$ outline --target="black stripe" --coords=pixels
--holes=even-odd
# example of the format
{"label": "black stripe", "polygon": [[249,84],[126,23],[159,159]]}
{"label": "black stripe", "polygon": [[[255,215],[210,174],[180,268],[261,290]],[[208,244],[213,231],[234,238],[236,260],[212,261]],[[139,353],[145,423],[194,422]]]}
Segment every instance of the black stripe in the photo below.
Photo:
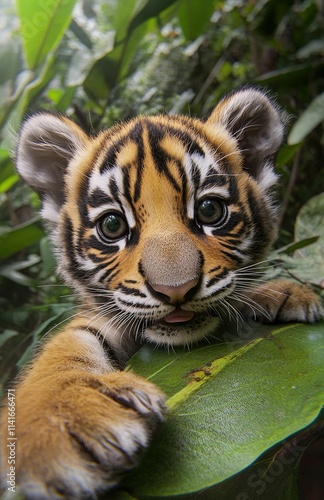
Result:
{"label": "black stripe", "polygon": [[90,178],[87,176],[83,176],[81,185],[80,185],[77,203],[78,205],[78,209],[82,223],[82,227],[88,226],[92,226],[93,225],[90,220],[88,214],[88,203],[87,205]]}
{"label": "black stripe", "polygon": [[107,258],[102,256],[100,257],[96,256],[95,254],[89,253],[88,255],[90,259],[94,262],[98,264],[98,265],[95,270],[91,272],[93,274],[94,271],[97,275],[98,271],[99,271],[106,268],[115,262],[119,257],[120,256],[116,255],[111,259],[107,261],[105,259]]}
{"label": "black stripe", "polygon": [[199,268],[202,269],[204,265],[205,260],[204,257],[203,252],[199,251]]}
{"label": "black stripe", "polygon": [[[87,248],[85,244],[84,244],[87,240],[85,237],[86,226],[82,224],[81,224],[77,232],[77,241],[75,251],[75,253],[83,257],[83,258],[87,258],[88,256]],[[92,226],[94,226],[93,223]]]}
{"label": "black stripe", "polygon": [[275,317],[273,322],[275,323],[281,320],[281,314],[286,305],[287,302],[291,296],[291,291],[288,289],[287,289],[283,292],[285,295],[285,296],[281,303],[280,307],[278,309]]}
{"label": "black stripe", "polygon": [[67,267],[72,276],[80,281],[84,280],[86,273],[80,270],[78,259],[77,261],[73,237],[73,225],[71,219],[66,215],[64,220],[63,227],[64,227],[63,232],[63,239],[66,250],[64,256],[67,261],[68,265],[63,267]]}
{"label": "black stripe", "polygon": [[129,134],[130,139],[136,143],[137,149],[137,176],[135,184],[134,197],[134,202],[137,202],[140,196],[142,186],[142,182],[144,166],[145,155],[144,151],[143,132],[143,126],[141,122],[137,122]]}
{"label": "black stripe", "polygon": [[[238,244],[241,243],[241,238],[237,237],[238,236],[239,236],[242,231],[242,230],[241,230],[237,232],[233,238],[233,233],[230,234],[232,235],[228,235],[226,239],[226,241],[230,246],[231,244],[234,245],[236,248]],[[245,233],[245,229],[243,229],[243,233],[244,231]]]}
{"label": "black stripe", "polygon": [[124,167],[123,170],[123,194],[126,198],[128,202],[132,205],[132,199],[130,191],[130,174],[129,167]]}
{"label": "black stripe", "polygon": [[127,245],[130,246],[134,246],[138,244],[140,237],[140,228],[133,227],[135,228],[132,228],[128,239],[127,241]]}
{"label": "black stripe", "polygon": [[181,206],[183,220],[185,220],[186,216],[186,209],[188,201],[187,199],[188,191],[188,183],[187,174],[183,166],[182,162],[178,160],[173,160],[176,164],[179,176],[181,182],[182,202],[182,208]]}
{"label": "black stripe", "polygon": [[119,190],[115,179],[113,178],[111,178],[109,184],[109,189],[114,200],[118,200],[119,202]]}
{"label": "black stripe", "polygon": [[225,242],[222,242],[222,247],[232,251],[236,251],[237,250],[241,253],[245,253],[238,250],[237,245],[232,245],[227,243],[227,240],[225,244]]}
{"label": "black stripe", "polygon": [[156,307],[154,306],[144,304],[140,304],[136,303],[128,302],[120,298],[118,298],[118,301],[128,307],[133,307],[141,309],[153,309]]}
{"label": "black stripe", "polygon": [[237,183],[237,177],[233,175],[229,175],[228,178],[229,186],[229,190],[232,204],[238,204],[239,200],[239,191]]}
{"label": "black stripe", "polygon": [[141,276],[145,278],[146,278],[146,277],[141,261],[139,261],[138,264],[138,271]]}
{"label": "black stripe", "polygon": [[[103,262],[104,258],[102,256],[98,257],[97,255],[90,252],[88,252],[87,256],[89,257],[91,261],[97,264],[103,264]],[[99,269],[100,268],[96,268],[96,273]],[[106,263],[104,263],[104,266],[106,266]]]}
{"label": "black stripe", "polygon": [[191,175],[191,179],[193,184],[195,188],[195,195],[201,183],[201,174],[200,169],[196,162],[192,159],[191,160],[192,164]]}
{"label": "black stripe", "polygon": [[181,187],[180,187],[170,171],[167,165],[168,161],[174,161],[174,158],[166,153],[160,145],[160,143],[165,136],[165,129],[152,123],[148,121],[147,123],[147,127],[153,160],[156,168],[159,173],[165,175],[173,187],[179,194],[181,191]]}
{"label": "black stripe", "polygon": [[[108,282],[109,281],[120,272],[119,267],[119,262],[117,262],[114,266],[110,268],[100,277],[99,282],[102,283],[107,281],[107,278],[109,278]],[[106,265],[105,267],[107,267]]]}
{"label": "black stripe", "polygon": [[108,203],[112,203],[114,200],[106,193],[98,188],[96,188],[88,197],[87,201],[90,206],[94,208],[101,207],[99,206],[104,205]]}
{"label": "black stripe", "polygon": [[127,287],[121,283],[120,282],[117,288],[117,289],[122,291],[126,294],[128,295],[142,297],[142,298],[146,298],[148,296],[138,290],[139,289]]}
{"label": "black stripe", "polygon": [[[188,132],[180,130],[176,127],[171,126],[167,126],[165,129],[167,133],[168,133],[172,136],[177,138],[183,145],[187,151],[190,155],[197,154],[204,158],[206,153],[204,151],[197,142],[195,138],[195,133],[189,134]],[[184,125],[188,128],[188,122]]]}
{"label": "black stripe", "polygon": [[228,289],[233,287],[233,283],[231,282],[221,288],[211,293],[206,299],[209,299],[210,297],[214,297],[218,295]]}
{"label": "black stripe", "polygon": [[221,187],[227,184],[228,184],[228,178],[226,175],[217,173],[213,167],[208,173],[206,177],[202,183],[201,186],[202,189],[210,187]]}
{"label": "black stripe", "polygon": [[221,253],[227,257],[228,257],[233,261],[238,262],[236,263],[241,264],[243,263],[243,259],[240,257],[232,253],[228,252],[224,250],[221,250]]}
{"label": "black stripe", "polygon": [[120,272],[120,269],[116,269],[115,272],[109,275],[109,279],[110,281],[116,277]]}
{"label": "black stripe", "polygon": [[108,339],[102,336],[100,330],[97,329],[92,327],[84,327],[83,330],[88,332],[94,335],[99,341],[104,350],[107,357],[112,364],[115,369],[119,369],[121,365],[121,361],[118,356],[116,352],[109,343]]}
{"label": "black stripe", "polygon": [[229,232],[233,230],[241,221],[242,223],[242,215],[239,213],[233,213],[235,214],[231,214],[228,220],[224,225],[219,228],[215,228],[211,233],[215,236],[227,236]]}
{"label": "black stripe", "polygon": [[99,240],[93,235],[91,235],[87,242],[85,246],[90,249],[93,248],[100,251],[104,254],[108,254],[115,253],[119,251],[119,247],[116,245],[104,243]]}
{"label": "black stripe", "polygon": [[212,286],[216,283],[220,281],[229,274],[228,271],[229,270],[225,267],[223,270],[223,271],[213,278],[209,280],[206,286],[206,288],[208,288]]}
{"label": "black stripe", "polygon": [[272,235],[272,225],[273,217],[271,217],[267,206],[264,201],[260,202],[257,198],[251,187],[247,191],[247,197],[252,218],[252,222],[254,230],[254,236],[253,241],[249,249],[249,253],[255,256],[256,259],[264,254],[264,248],[270,243]]}
{"label": "black stripe", "polygon": [[124,136],[113,144],[109,149],[107,152],[100,168],[100,174],[103,174],[116,166],[116,158],[121,149],[125,144],[128,136]]}
{"label": "black stripe", "polygon": [[218,265],[217,266],[209,270],[209,273],[211,273],[219,270],[223,267],[219,265]]}
{"label": "black stripe", "polygon": [[196,235],[202,237],[206,237],[205,233],[203,233],[201,229],[198,225],[195,219],[189,219],[188,222],[188,226],[191,232]]}

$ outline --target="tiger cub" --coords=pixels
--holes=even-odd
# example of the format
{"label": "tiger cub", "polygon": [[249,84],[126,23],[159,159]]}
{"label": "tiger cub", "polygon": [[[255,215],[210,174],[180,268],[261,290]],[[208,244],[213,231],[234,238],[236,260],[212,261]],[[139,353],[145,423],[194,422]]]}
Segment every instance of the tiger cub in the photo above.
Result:
{"label": "tiger cub", "polygon": [[[103,132],[96,137],[89,137],[67,118],[45,113],[37,114],[26,120],[21,131],[17,154],[17,172],[41,195],[42,216],[47,221],[56,253],[59,273],[76,290],[83,304],[78,315],[46,342],[34,361],[21,375],[16,388],[16,432],[18,447],[16,459],[16,480],[25,496],[32,499],[90,498],[116,485],[122,473],[134,467],[142,450],[147,447],[156,426],[165,414],[164,394],[151,383],[123,369],[130,356],[145,342],[167,345],[190,345],[215,332],[225,311],[250,314],[251,309],[261,321],[317,321],[321,314],[319,300],[308,287],[284,281],[258,285],[252,279],[254,266],[264,259],[277,233],[277,209],[271,195],[277,179],[274,169],[274,158],[283,140],[284,118],[276,106],[262,91],[245,87],[224,97],[206,121],[184,116],[141,116]],[[3,456],[6,457],[7,420],[3,413]],[[1,478],[5,487],[9,464],[3,457]]]}

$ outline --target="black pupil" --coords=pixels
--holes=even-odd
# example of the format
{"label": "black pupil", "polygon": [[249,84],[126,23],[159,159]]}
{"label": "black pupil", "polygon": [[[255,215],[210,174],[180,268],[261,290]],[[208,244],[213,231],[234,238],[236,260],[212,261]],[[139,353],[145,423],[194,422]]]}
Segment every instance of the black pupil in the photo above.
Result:
{"label": "black pupil", "polygon": [[221,205],[217,201],[208,199],[203,201],[202,201],[199,207],[199,216],[202,222],[215,222],[219,221],[222,217],[222,209]]}
{"label": "black pupil", "polygon": [[109,215],[105,220],[105,226],[108,231],[114,233],[119,231],[121,224],[119,218],[113,215]]}
{"label": "black pupil", "polygon": [[109,214],[102,220],[101,225],[101,229],[103,233],[105,236],[115,238],[120,237],[124,234],[126,229],[126,225],[124,220],[122,217],[115,214]]}

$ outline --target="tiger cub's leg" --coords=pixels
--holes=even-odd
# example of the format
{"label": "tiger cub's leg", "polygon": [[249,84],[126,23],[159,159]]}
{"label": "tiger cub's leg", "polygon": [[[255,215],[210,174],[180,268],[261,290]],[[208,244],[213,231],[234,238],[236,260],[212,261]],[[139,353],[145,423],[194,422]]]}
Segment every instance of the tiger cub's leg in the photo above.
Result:
{"label": "tiger cub's leg", "polygon": [[[96,498],[96,492],[115,485],[120,474],[136,465],[140,453],[147,445],[158,421],[163,420],[164,408],[164,396],[154,385],[129,372],[114,371],[98,337],[86,330],[72,325],[48,342],[32,366],[25,373],[16,387],[16,424],[15,435],[17,439],[16,468],[16,484],[28,499]],[[1,468],[2,481],[5,488],[8,471],[7,456],[8,418],[5,404],[1,423],[2,447],[3,462]]]}
{"label": "tiger cub's leg", "polygon": [[244,313],[251,316],[251,309],[253,310],[257,319],[265,323],[286,322],[296,321],[301,322],[312,322],[320,320],[323,314],[321,303],[319,296],[315,294],[309,286],[285,280],[273,282],[271,281],[255,287],[255,289],[247,294],[247,299],[252,306],[244,305]]}

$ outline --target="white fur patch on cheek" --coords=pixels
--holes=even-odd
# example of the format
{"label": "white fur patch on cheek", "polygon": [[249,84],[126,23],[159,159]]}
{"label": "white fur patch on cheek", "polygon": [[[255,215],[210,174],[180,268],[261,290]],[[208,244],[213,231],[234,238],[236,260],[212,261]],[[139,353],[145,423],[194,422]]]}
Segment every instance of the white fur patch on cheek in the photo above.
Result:
{"label": "white fur patch on cheek", "polygon": [[274,171],[271,165],[269,165],[264,167],[264,168],[260,173],[258,177],[258,182],[262,189],[266,191],[268,190],[276,184],[278,180],[278,176],[277,175]]}
{"label": "white fur patch on cheek", "polygon": [[41,212],[41,216],[48,222],[57,224],[59,222],[59,218],[60,210],[59,208],[51,197],[47,196],[45,198],[44,196]]}

